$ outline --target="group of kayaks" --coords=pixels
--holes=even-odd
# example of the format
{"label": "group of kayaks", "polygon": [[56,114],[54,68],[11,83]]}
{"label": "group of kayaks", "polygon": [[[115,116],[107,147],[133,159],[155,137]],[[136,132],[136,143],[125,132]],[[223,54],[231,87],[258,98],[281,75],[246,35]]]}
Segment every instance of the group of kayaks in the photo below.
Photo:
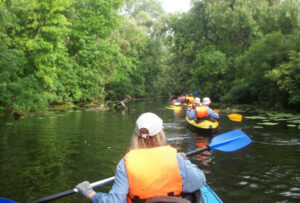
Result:
{"label": "group of kayaks", "polygon": [[[196,129],[196,130],[200,130],[202,135],[206,133],[207,133],[211,136],[212,135],[216,132],[219,126],[219,122],[217,120],[208,118],[200,119],[189,119],[188,115],[186,115],[185,118],[186,122],[188,123],[189,127]],[[216,195],[214,191],[207,186],[200,188],[201,198],[201,200],[195,200],[189,202],[206,203],[215,203],[222,202],[222,200]],[[167,109],[174,110],[174,112],[182,112],[189,111],[192,107],[192,102],[191,104],[189,99],[187,103],[184,102],[186,102],[183,98],[183,100],[176,101],[172,100],[172,105],[166,106]],[[232,113],[230,114],[225,114],[231,121],[240,122],[242,121],[242,115],[237,113]],[[225,115],[223,114],[219,114],[220,113],[220,109],[213,109],[214,112],[220,115]],[[231,136],[230,134],[230,138],[231,140]]]}

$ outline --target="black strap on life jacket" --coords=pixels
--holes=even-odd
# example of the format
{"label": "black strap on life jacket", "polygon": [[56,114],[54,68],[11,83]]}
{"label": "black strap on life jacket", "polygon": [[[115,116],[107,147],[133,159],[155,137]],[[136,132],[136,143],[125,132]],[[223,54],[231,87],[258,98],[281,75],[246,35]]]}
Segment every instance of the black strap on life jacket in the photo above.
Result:
{"label": "black strap on life jacket", "polygon": [[[133,203],[174,203],[188,203],[186,202],[195,203],[204,203],[204,199],[203,201],[201,190],[198,190],[192,193],[181,193],[181,195],[174,195],[174,192],[172,192],[168,193],[168,196],[155,197],[147,199],[141,199],[137,196],[135,196],[133,197],[135,198],[131,199]],[[182,198],[177,198],[180,197]]]}
{"label": "black strap on life jacket", "polygon": [[[131,199],[133,203],[145,203],[147,199],[140,199],[139,196],[135,196],[133,197],[135,198]],[[167,196],[172,197],[180,197],[180,195],[174,195],[174,192],[171,192],[167,194],[169,195]]]}
{"label": "black strap on life jacket", "polygon": [[204,199],[202,197],[202,193],[200,189],[192,193],[186,193],[182,192],[181,195],[182,198],[188,200],[192,203],[204,203]]}

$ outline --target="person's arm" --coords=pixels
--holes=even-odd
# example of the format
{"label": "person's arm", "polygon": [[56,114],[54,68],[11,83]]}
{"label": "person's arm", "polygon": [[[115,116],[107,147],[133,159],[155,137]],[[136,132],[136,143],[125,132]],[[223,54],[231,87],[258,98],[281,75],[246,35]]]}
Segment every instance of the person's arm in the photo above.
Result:
{"label": "person's arm", "polygon": [[187,115],[189,119],[190,120],[194,120],[196,117],[196,112],[193,108],[191,111],[187,111]]}
{"label": "person's arm", "polygon": [[197,190],[206,185],[206,179],[204,174],[196,165],[192,163],[188,160],[179,155],[177,155],[177,159],[179,167],[181,177],[183,181],[182,193],[183,192],[193,192]]}
{"label": "person's arm", "polygon": [[100,192],[95,194],[92,198],[92,202],[95,203],[125,203],[127,202],[126,198],[129,191],[129,185],[128,178],[125,166],[125,160],[123,159],[118,163],[115,175],[115,181],[112,188],[109,192],[110,193],[102,193]]}
{"label": "person's arm", "polygon": [[100,193],[102,192],[97,193],[93,190],[89,182],[85,181],[77,185],[76,187],[80,192],[81,194],[87,198],[92,200],[93,203],[126,203],[127,194],[129,190],[129,185],[128,178],[125,166],[125,162],[123,158],[118,164],[117,167],[115,174],[115,180],[112,189],[108,192],[110,193]]}
{"label": "person's arm", "polygon": [[219,119],[219,114],[218,114],[215,112],[210,108],[209,107],[208,112],[210,116],[211,117],[217,119]]}

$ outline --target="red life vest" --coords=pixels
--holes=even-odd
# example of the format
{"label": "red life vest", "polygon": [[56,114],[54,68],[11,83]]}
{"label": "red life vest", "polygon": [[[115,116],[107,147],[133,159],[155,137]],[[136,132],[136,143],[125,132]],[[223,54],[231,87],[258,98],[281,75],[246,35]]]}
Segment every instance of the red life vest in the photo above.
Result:
{"label": "red life vest", "polygon": [[129,182],[129,191],[127,201],[132,202],[135,198],[142,199],[148,199],[157,196],[161,196],[180,195],[182,187],[182,180],[179,172],[179,168],[177,160],[177,150],[169,146],[158,147],[145,149],[136,149],[132,150],[125,155],[125,164]]}
{"label": "red life vest", "polygon": [[199,119],[206,117],[209,117],[209,115],[208,111],[209,107],[196,107],[196,117]]}

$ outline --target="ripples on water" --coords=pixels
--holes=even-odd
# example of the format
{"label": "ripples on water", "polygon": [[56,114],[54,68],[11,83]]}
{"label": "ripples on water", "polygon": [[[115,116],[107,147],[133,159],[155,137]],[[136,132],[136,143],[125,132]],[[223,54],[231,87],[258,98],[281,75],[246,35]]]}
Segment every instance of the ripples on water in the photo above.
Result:
{"label": "ripples on water", "polygon": [[[181,152],[186,152],[206,146],[210,141],[212,136],[191,130],[184,119],[185,112],[168,110],[161,107],[169,104],[164,101],[154,101],[149,108],[147,102],[134,103],[130,109],[136,109],[125,113],[117,112],[96,112],[74,111],[62,113],[51,113],[40,116],[34,116],[18,120],[7,118],[0,118],[0,166],[1,182],[0,186],[1,196],[24,202],[67,190],[83,180],[88,180],[92,182],[113,176],[116,165],[128,149],[136,119],[140,113],[151,111],[159,115],[164,121],[164,128],[168,144],[175,147]],[[205,172],[208,183],[225,202],[299,202],[300,196],[300,148],[299,150],[300,140],[299,116],[295,115],[289,116],[285,114],[276,120],[277,113],[262,111],[257,113],[242,107],[237,112],[244,114],[243,122],[233,122],[223,115],[220,119],[220,126],[217,135],[235,129],[241,129],[253,140],[252,144],[235,152],[227,153],[216,151],[211,151],[199,154],[189,159]],[[60,200],[57,202],[77,202],[82,199],[75,195]],[[108,191],[111,186],[100,187],[98,191]]]}
{"label": "ripples on water", "polygon": [[[219,134],[235,129],[240,129],[247,133],[254,142],[250,146],[236,152],[228,153],[224,153],[215,151],[202,153],[190,159],[200,167],[206,174],[208,183],[215,189],[225,202],[257,202],[297,202],[300,198],[299,186],[300,170],[300,163],[299,159],[300,151],[299,147],[300,143],[299,128],[297,125],[290,125],[290,119],[285,120],[281,118],[281,120],[276,122],[276,118],[272,117],[273,120],[266,119],[264,110],[261,117],[248,119],[244,118],[243,122],[239,123],[232,122],[221,116],[220,123]],[[188,129],[185,133],[178,133],[188,138],[187,149],[200,148],[209,143],[210,139],[198,132],[193,132]],[[180,120],[184,121],[184,115],[175,119],[176,125]],[[174,129],[182,131],[182,128],[174,127]],[[296,117],[298,115],[291,115]]]}

